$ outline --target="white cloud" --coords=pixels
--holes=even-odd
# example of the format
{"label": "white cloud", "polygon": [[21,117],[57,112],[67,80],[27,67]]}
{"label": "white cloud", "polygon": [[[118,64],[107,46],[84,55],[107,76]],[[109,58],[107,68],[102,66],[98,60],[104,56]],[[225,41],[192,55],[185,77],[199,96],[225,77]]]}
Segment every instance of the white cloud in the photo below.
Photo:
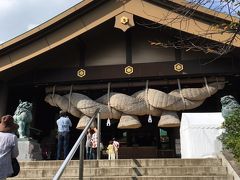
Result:
{"label": "white cloud", "polygon": [[27,31],[28,31],[36,27],[37,26],[39,25],[37,24],[31,24],[27,25]]}
{"label": "white cloud", "polygon": [[13,38],[43,23],[53,17],[80,2],[82,0],[25,0],[0,0],[0,39],[4,42]]}
{"label": "white cloud", "polygon": [[16,0],[1,0],[0,3],[0,9],[1,11],[5,10],[5,11],[10,9],[10,8],[14,7],[14,2],[15,4]]}

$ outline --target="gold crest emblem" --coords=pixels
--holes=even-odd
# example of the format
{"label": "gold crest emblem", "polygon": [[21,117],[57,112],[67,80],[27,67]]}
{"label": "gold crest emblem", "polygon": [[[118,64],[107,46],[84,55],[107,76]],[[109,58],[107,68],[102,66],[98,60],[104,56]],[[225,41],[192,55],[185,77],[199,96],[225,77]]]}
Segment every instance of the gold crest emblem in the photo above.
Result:
{"label": "gold crest emblem", "polygon": [[180,72],[184,69],[183,64],[179,63],[178,63],[174,65],[174,70],[178,72]]}
{"label": "gold crest emblem", "polygon": [[125,66],[125,73],[128,74],[132,74],[134,70],[135,69],[131,66],[127,66],[126,68]]}
{"label": "gold crest emblem", "polygon": [[83,69],[79,69],[77,72],[77,76],[82,78],[83,77],[86,75],[86,71]]}

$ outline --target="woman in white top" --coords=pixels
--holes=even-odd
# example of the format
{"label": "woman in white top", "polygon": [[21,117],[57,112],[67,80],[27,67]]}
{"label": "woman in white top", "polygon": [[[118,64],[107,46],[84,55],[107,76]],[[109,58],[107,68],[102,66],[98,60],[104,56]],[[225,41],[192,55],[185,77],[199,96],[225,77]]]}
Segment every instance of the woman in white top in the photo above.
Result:
{"label": "woman in white top", "polygon": [[10,115],[5,115],[7,116],[3,116],[0,120],[0,180],[5,180],[5,179],[13,174],[13,170],[11,160],[12,158],[16,158],[17,157],[19,153],[18,149],[18,145],[17,136],[14,134],[13,133],[18,129],[18,125],[14,123],[13,117]]}

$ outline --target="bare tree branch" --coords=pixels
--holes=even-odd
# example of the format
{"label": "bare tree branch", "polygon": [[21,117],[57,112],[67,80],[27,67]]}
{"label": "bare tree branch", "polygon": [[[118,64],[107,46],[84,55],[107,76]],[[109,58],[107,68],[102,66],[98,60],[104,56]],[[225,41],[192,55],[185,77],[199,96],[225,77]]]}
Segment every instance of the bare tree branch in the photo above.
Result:
{"label": "bare tree branch", "polygon": [[[207,64],[232,51],[235,47],[231,44],[238,38],[237,36],[240,31],[240,24],[239,20],[240,12],[240,0],[190,0],[186,1],[185,5],[180,5],[176,6],[169,10],[167,14],[156,22],[136,22],[136,24],[149,28],[163,28],[169,26],[174,23],[179,23],[182,30],[186,27],[188,27],[189,18],[195,19],[201,16],[200,8],[205,10],[206,12],[211,11],[212,19],[208,19],[205,21],[209,21],[209,28],[205,29],[195,22],[195,26],[199,28],[202,33],[197,34],[199,37],[192,35],[185,36],[180,32],[177,37],[174,38],[178,40],[165,42],[155,41],[149,41],[150,44],[154,46],[158,46],[166,48],[172,48],[181,49],[187,51],[201,51],[207,54],[209,53],[216,55],[214,59],[204,64]],[[205,40],[201,37],[210,37],[217,34],[225,34],[223,33],[232,34],[229,38],[221,42],[217,42],[209,40]],[[163,1],[159,1],[160,4],[166,3],[170,3],[177,0],[168,0]],[[170,18],[172,13],[179,14],[174,18]],[[161,24],[161,22],[167,20],[168,24]],[[153,16],[148,13],[147,16]],[[144,6],[143,0],[142,1],[142,6]],[[222,17],[224,16],[224,18],[219,18]]]}

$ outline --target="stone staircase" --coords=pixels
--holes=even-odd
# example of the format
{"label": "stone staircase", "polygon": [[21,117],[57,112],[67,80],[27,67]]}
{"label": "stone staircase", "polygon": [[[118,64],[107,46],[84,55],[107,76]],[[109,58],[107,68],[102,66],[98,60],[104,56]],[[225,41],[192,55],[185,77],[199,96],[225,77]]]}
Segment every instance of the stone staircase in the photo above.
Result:
{"label": "stone staircase", "polygon": [[[144,180],[233,180],[233,176],[228,175],[227,168],[223,166],[221,160],[217,159],[121,159],[117,160],[84,160],[84,180],[107,180],[111,179],[122,180],[131,180],[135,179]],[[63,161],[21,161],[21,172],[17,177],[13,178],[9,178],[9,180],[48,180],[52,179],[55,174]],[[78,180],[78,173],[79,169],[78,165],[79,161],[74,160],[71,161],[60,179],[65,180]]]}

